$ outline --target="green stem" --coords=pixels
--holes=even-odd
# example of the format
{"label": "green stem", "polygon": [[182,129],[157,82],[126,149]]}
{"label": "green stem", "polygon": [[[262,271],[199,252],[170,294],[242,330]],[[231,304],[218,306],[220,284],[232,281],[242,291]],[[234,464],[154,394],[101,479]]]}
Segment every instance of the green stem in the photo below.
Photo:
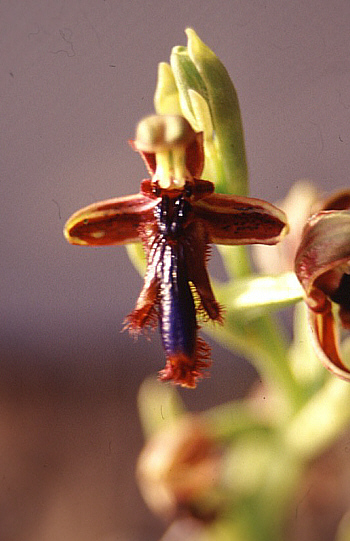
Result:
{"label": "green stem", "polygon": [[301,388],[298,384],[291,370],[288,360],[288,345],[283,330],[274,316],[270,315],[266,315],[257,322],[258,327],[257,330],[261,348],[251,357],[253,364],[261,374],[267,383],[269,387],[273,387],[279,392],[287,398],[294,410],[299,407],[302,401],[302,395]]}
{"label": "green stem", "polygon": [[230,278],[239,278],[247,276],[252,273],[252,269],[249,254],[246,246],[234,246],[218,245],[218,249],[222,257],[226,272]]}
{"label": "green stem", "polygon": [[203,418],[210,428],[211,435],[221,441],[231,441],[243,434],[252,431],[264,433],[272,429],[269,421],[257,416],[256,413],[249,400],[237,400],[216,406],[202,413]]}
{"label": "green stem", "polygon": [[249,359],[260,374],[263,381],[268,387],[275,390],[281,398],[282,402],[289,405],[289,413],[299,408],[303,400],[303,393],[292,372],[288,360],[288,345],[281,327],[273,316],[266,315],[251,321],[243,321],[231,313],[226,319],[224,327],[206,327],[207,332],[216,340],[232,351],[243,355]]}
{"label": "green stem", "polygon": [[287,446],[298,456],[304,460],[309,460],[320,454],[323,450],[330,446],[339,436],[345,428],[349,426],[350,420],[350,388],[349,383],[340,380],[331,375],[325,384],[304,406],[286,428],[285,438]]}

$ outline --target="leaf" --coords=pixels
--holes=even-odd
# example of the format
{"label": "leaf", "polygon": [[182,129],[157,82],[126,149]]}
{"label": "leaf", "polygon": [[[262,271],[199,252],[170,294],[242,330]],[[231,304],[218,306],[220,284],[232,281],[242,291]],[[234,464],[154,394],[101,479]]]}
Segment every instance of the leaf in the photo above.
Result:
{"label": "leaf", "polygon": [[295,303],[303,298],[303,290],[293,272],[289,272],[275,276],[256,276],[246,277],[229,284],[216,285],[215,292],[219,301],[225,305],[227,312],[235,312],[237,316],[250,320],[257,318],[268,312],[282,308]]}

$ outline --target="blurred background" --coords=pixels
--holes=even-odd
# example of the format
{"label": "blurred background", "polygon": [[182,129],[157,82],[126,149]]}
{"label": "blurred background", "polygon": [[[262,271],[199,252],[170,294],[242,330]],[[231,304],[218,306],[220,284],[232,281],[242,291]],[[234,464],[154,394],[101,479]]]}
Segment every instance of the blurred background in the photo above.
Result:
{"label": "blurred background", "polygon": [[[0,5],[0,137],[1,243],[0,276],[1,320],[0,329],[0,541],[115,541],[157,540],[163,528],[144,506],[134,480],[134,465],[143,441],[137,413],[136,394],[143,379],[163,367],[164,359],[157,332],[150,342],[142,338],[135,342],[121,331],[123,319],[133,308],[142,283],[122,247],[88,248],[69,246],[61,235],[64,222],[75,210],[100,199],[137,192],[141,179],[147,176],[143,163],[127,144],[139,119],[152,112],[158,61],[168,61],[172,46],[186,43],[184,29],[190,25],[226,65],[240,98],[253,196],[275,201],[282,199],[295,180],[309,177],[325,192],[348,185],[350,130],[350,5],[348,0],[315,0],[290,2],[286,0],[147,1],[107,0],[1,0]],[[201,382],[196,391],[180,392],[186,403],[194,411],[244,395],[254,379],[253,369],[243,360],[214,344],[211,378]],[[222,276],[219,258],[214,256],[210,267],[214,275]]]}

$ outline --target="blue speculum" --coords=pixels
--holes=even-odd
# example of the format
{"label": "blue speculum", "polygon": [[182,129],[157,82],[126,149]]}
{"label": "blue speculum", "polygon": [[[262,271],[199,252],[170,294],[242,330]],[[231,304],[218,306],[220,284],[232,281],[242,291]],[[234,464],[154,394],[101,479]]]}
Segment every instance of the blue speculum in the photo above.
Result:
{"label": "blue speculum", "polygon": [[161,231],[159,248],[163,252],[157,272],[160,284],[159,293],[159,315],[160,329],[164,348],[167,355],[177,355],[182,354],[191,359],[195,353],[196,337],[196,312],[192,293],[190,288],[185,256],[183,223],[187,221],[187,214],[190,209],[190,204],[181,196],[176,199],[172,200],[165,196],[157,207],[156,212],[159,231]]}
{"label": "blue speculum", "polygon": [[164,249],[161,272],[160,301],[160,311],[159,315],[161,336],[164,348],[167,355],[174,355],[183,354],[190,358],[194,355],[195,351],[196,335],[196,315],[195,306],[192,293],[188,281],[188,275],[184,259],[183,248],[180,243],[176,246],[172,245],[166,245]]}

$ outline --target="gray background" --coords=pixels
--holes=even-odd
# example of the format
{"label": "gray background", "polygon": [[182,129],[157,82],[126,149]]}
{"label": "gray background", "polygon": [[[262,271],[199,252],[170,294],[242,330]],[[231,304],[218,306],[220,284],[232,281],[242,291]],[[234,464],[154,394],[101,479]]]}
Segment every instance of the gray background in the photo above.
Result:
{"label": "gray background", "polygon": [[[61,233],[65,221],[74,210],[97,200],[136,192],[146,173],[141,160],[127,145],[138,119],[152,111],[158,61],[168,60],[172,46],[187,43],[183,30],[191,25],[224,62],[239,93],[245,132],[252,195],[274,201],[282,198],[296,179],[311,178],[325,191],[348,185],[349,166],[350,66],[349,50],[350,6],[349,0],[292,1],[272,0],[163,1],[85,0],[39,1],[1,0],[0,5],[1,74],[0,79],[0,181],[1,201],[0,322],[1,384],[3,448],[0,452],[0,472],[7,472],[0,504],[0,540],[81,539],[155,539],[158,527],[143,506],[133,480],[133,465],[142,442],[136,414],[136,391],[143,378],[161,368],[164,361],[157,333],[151,343],[141,339],[136,343],[120,332],[123,319],[132,309],[142,283],[122,248],[84,248],[68,246]],[[212,378],[201,383],[196,392],[183,395],[192,408],[198,409],[243,394],[252,376],[252,369],[226,351],[215,346]]]}

